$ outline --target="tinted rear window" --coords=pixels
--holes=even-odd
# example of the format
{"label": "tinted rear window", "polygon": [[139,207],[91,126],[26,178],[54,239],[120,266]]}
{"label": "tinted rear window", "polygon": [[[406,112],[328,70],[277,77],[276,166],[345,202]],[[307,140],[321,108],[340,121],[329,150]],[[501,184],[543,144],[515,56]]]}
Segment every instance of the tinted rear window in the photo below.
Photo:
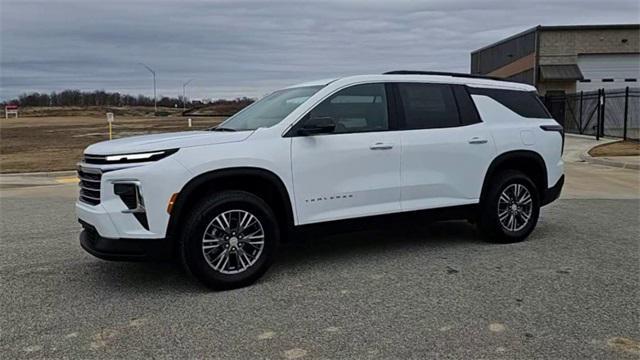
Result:
{"label": "tinted rear window", "polygon": [[400,129],[421,129],[440,128],[460,126],[457,107],[451,87],[443,84],[405,83],[397,84],[404,116]]}
{"label": "tinted rear window", "polygon": [[488,96],[523,117],[530,118],[551,118],[551,117],[546,109],[539,99],[535,92],[527,92],[523,91],[499,89],[478,88],[468,87],[471,94],[483,95]]}
{"label": "tinted rear window", "polygon": [[476,108],[465,86],[463,85],[452,85],[458,107],[461,125],[469,125],[482,122]]}

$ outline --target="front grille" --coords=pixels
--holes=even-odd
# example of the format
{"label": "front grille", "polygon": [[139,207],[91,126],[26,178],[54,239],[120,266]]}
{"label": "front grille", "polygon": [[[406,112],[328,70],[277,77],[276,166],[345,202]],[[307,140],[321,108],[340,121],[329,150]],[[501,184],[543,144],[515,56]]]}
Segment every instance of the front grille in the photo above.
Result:
{"label": "front grille", "polygon": [[107,163],[106,159],[106,155],[97,155],[85,154],[83,157],[83,162],[90,164],[105,164]]}
{"label": "front grille", "polygon": [[79,168],[78,172],[80,191],[79,200],[86,203],[93,205],[98,205],[100,202],[100,189],[102,173],[98,172],[90,172],[85,169]]}

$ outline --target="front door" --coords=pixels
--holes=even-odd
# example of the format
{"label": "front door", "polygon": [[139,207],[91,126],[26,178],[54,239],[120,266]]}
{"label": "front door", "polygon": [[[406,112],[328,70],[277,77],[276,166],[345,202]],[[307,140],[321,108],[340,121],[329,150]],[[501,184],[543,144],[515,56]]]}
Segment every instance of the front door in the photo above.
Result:
{"label": "front door", "polygon": [[384,84],[360,84],[341,90],[326,99],[311,111],[304,119],[321,118],[330,119],[335,125],[335,129],[330,133],[307,136],[294,134],[292,141],[292,165],[295,201],[299,223],[304,224],[388,213],[400,211],[400,170],[401,146],[398,132],[389,130],[389,122],[387,97]]}

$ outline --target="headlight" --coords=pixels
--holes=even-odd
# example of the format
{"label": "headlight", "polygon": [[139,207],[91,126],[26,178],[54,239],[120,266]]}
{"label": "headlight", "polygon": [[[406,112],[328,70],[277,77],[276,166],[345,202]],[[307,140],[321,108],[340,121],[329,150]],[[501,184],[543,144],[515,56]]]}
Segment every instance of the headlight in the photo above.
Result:
{"label": "headlight", "polygon": [[170,149],[166,150],[161,150],[148,152],[106,155],[100,155],[84,154],[84,162],[91,164],[119,164],[128,163],[147,162],[156,161],[176,153],[179,149]]}

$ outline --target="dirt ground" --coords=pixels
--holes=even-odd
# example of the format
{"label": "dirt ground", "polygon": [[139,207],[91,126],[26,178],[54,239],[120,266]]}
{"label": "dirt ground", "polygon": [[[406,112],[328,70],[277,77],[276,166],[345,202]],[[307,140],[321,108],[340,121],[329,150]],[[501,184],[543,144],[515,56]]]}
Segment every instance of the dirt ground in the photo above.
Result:
{"label": "dirt ground", "polygon": [[[108,140],[108,129],[105,115],[88,113],[80,116],[49,116],[21,117],[17,119],[0,119],[0,173],[33,172],[65,170],[72,170],[80,159],[84,148],[93,143]],[[137,116],[127,115],[119,117],[117,113],[112,129],[115,138],[154,133],[181,131],[189,130],[186,117],[175,115],[169,117]],[[220,123],[225,117],[194,117],[192,130],[204,129],[212,127]]]}
{"label": "dirt ground", "polygon": [[589,154],[594,157],[624,156],[636,156],[640,155],[640,142],[636,141],[621,141],[613,143],[601,145],[596,147],[589,151]]}

